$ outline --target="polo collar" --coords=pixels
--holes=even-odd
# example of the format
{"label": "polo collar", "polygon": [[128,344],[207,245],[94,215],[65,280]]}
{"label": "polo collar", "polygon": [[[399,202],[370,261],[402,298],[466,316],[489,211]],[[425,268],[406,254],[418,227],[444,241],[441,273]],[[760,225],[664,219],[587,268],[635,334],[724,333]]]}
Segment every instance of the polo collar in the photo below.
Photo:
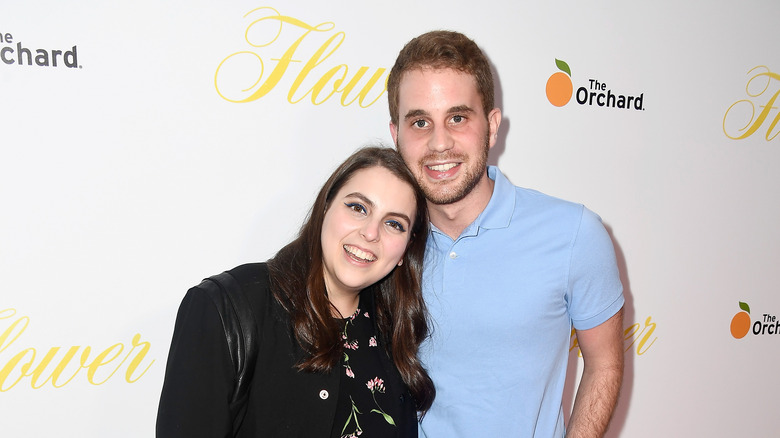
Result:
{"label": "polo collar", "polygon": [[488,166],[488,177],[495,181],[492,196],[487,206],[474,222],[479,228],[490,229],[505,228],[510,225],[511,219],[515,208],[516,198],[514,194],[515,188],[511,183],[496,166]]}
{"label": "polo collar", "polygon": [[[500,171],[496,166],[487,166],[488,177],[495,181],[491,198],[488,204],[476,219],[461,233],[460,237],[474,236],[478,233],[478,229],[493,229],[506,228],[509,226],[515,207],[516,198],[514,195],[514,187],[511,183]],[[435,225],[431,224],[431,231],[444,235]]]}

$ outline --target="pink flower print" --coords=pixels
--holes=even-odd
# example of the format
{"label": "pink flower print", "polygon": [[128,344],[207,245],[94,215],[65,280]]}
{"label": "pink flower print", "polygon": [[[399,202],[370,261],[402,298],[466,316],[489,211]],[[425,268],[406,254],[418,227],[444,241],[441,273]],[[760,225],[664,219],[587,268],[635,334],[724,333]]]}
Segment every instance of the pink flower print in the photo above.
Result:
{"label": "pink flower print", "polygon": [[346,430],[349,425],[354,421],[355,425],[355,431],[351,433],[345,435],[341,435],[341,438],[355,438],[362,434],[362,429],[359,424],[358,417],[361,413],[357,408],[354,401],[350,394],[351,407],[350,414],[341,432],[343,434]]}
{"label": "pink flower print", "polygon": [[383,384],[383,380],[377,377],[375,377],[375,378],[368,381],[367,384],[368,389],[372,392],[377,391],[381,393],[385,393],[385,389]]}
{"label": "pink flower print", "polygon": [[375,392],[385,393],[385,389],[383,380],[377,377],[367,382],[367,386],[370,391],[376,405],[379,409],[373,409],[369,412],[376,413],[382,415],[386,422],[391,425],[396,426],[393,418],[385,412],[384,412],[377,402],[375,396]]}
{"label": "pink flower print", "polygon": [[366,312],[364,313],[364,317],[369,318],[370,318],[369,314],[370,313]]}
{"label": "pink flower print", "polygon": [[369,337],[369,347],[374,347],[378,346],[375,335],[374,337],[373,335],[370,339]]}
{"label": "pink flower print", "polygon": [[353,341],[345,342],[344,343],[344,347],[348,349],[355,350],[359,349],[358,348],[358,341],[356,340],[351,340]]}
{"label": "pink flower print", "polygon": [[360,309],[358,308],[349,318],[350,321],[354,320],[356,316],[360,313]]}
{"label": "pink flower print", "polygon": [[346,375],[351,378],[355,378],[355,376],[349,364],[349,357],[345,352],[344,354],[344,362],[346,362],[342,365],[346,368]]}

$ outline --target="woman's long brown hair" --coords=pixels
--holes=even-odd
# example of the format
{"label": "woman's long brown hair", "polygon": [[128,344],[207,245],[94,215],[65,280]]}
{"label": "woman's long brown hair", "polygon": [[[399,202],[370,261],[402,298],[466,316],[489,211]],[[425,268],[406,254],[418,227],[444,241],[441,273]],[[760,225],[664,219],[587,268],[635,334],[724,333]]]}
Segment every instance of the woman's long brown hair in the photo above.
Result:
{"label": "woman's long brown hair", "polygon": [[419,344],[428,336],[427,314],[421,291],[421,275],[429,222],[425,197],[400,156],[394,149],[379,147],[367,147],[357,151],[337,168],[321,189],[296,239],[281,249],[268,263],[274,296],[290,314],[295,339],[308,355],[298,366],[301,370],[312,372],[327,372],[339,364],[343,353],[342,327],[332,315],[333,306],[329,301],[324,281],[321,235],[325,213],[341,187],[359,170],[374,167],[383,167],[413,188],[416,202],[416,214],[411,230],[411,238],[401,266],[394,268],[387,276],[368,288],[365,292],[374,294],[379,335],[386,352],[392,359],[413,396],[418,411],[425,412],[430,406],[435,396],[435,389],[432,381],[418,359]]}

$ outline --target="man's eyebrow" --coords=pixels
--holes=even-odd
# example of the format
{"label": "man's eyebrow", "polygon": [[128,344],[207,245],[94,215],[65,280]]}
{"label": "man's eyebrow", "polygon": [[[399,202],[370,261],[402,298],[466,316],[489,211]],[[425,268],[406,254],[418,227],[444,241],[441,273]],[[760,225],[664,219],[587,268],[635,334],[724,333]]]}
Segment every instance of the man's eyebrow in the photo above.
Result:
{"label": "man's eyebrow", "polygon": [[421,109],[414,109],[416,110],[411,110],[404,116],[404,120],[408,120],[409,119],[423,116],[427,116],[428,114],[427,112]]}
{"label": "man's eyebrow", "polygon": [[[448,114],[463,113],[468,113],[470,114],[476,111],[468,105],[458,105],[456,106],[450,107],[447,111]],[[404,120],[408,120],[414,118],[421,117],[429,115],[427,111],[420,109],[414,109],[416,110],[411,110],[404,116]]]}
{"label": "man's eyebrow", "polygon": [[452,107],[448,110],[448,113],[472,113],[475,111],[470,106],[466,105],[460,105]]}

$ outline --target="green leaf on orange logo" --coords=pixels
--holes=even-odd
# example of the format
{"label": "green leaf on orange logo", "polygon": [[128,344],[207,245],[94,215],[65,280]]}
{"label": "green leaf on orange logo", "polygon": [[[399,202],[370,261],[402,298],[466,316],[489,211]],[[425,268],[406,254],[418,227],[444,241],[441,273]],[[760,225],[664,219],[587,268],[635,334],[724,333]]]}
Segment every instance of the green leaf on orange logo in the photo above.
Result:
{"label": "green leaf on orange logo", "polygon": [[555,61],[557,67],[561,70],[566,73],[571,77],[572,76],[570,68],[566,62],[562,60],[560,60],[556,58]]}
{"label": "green leaf on orange logo", "polygon": [[740,308],[748,313],[750,313],[750,309],[747,303],[741,302],[739,302],[739,306]]}

